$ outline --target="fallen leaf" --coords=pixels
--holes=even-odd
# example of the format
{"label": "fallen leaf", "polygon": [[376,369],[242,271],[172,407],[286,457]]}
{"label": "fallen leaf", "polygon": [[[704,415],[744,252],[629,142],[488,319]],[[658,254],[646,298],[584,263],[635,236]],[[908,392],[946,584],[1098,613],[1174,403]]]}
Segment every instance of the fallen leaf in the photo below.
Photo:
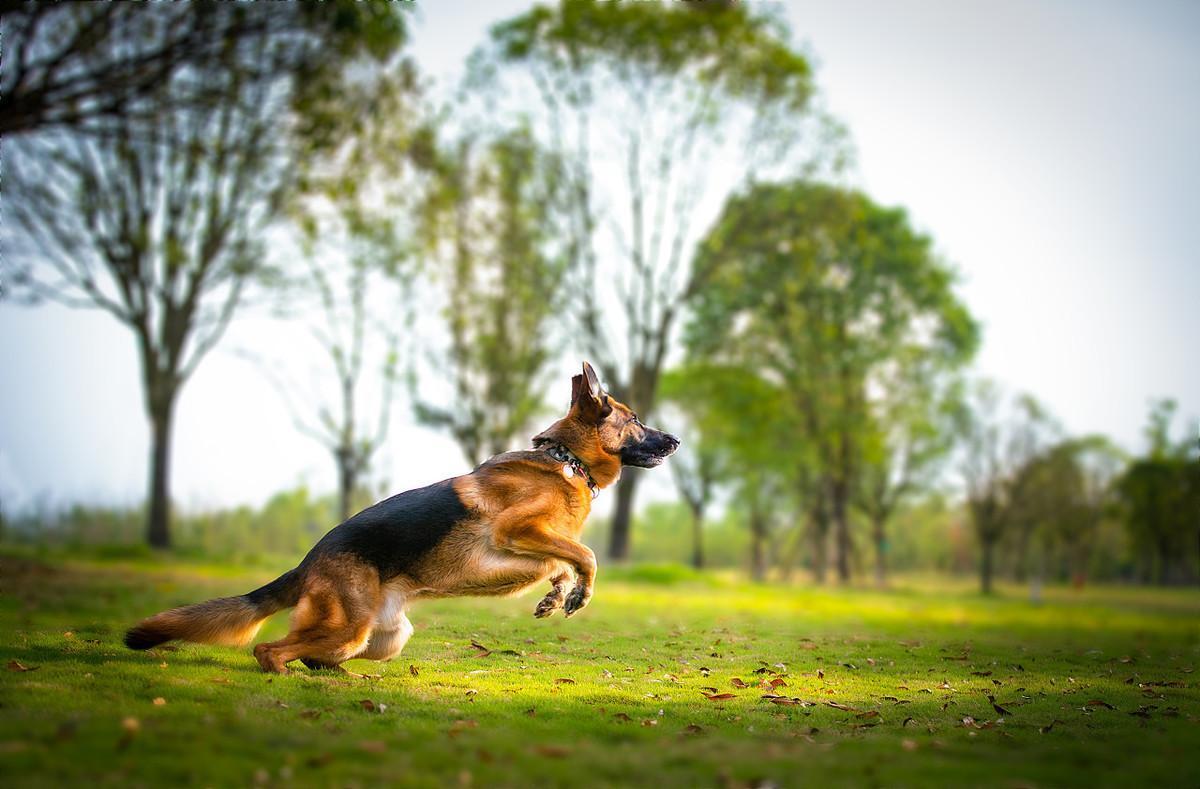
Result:
{"label": "fallen leaf", "polygon": [[913,740],[905,738],[901,742],[902,748],[907,751],[913,751],[917,750],[918,746],[917,742]]}
{"label": "fallen leaf", "polygon": [[997,714],[1006,716],[1012,714],[996,702],[994,696],[989,694],[987,697],[994,710]]}
{"label": "fallen leaf", "polygon": [[910,722],[915,722],[913,717],[906,717],[902,724],[902,727],[906,727]]}
{"label": "fallen leaf", "polygon": [[34,666],[28,667],[24,665],[16,659],[11,659],[7,665],[8,670],[16,672],[25,672],[34,671],[40,668],[40,666]]}
{"label": "fallen leaf", "polygon": [[989,671],[975,671],[971,672],[972,676],[987,677],[992,675],[992,671],[988,670]]}
{"label": "fallen leaf", "polygon": [[539,755],[551,758],[564,758],[570,755],[570,749],[564,746],[554,745],[542,744],[534,747],[534,751]]}
{"label": "fallen leaf", "polygon": [[409,673],[414,677],[418,677],[420,673],[418,667],[413,664],[410,664],[409,669]]}
{"label": "fallen leaf", "polygon": [[714,687],[706,686],[702,686],[700,689],[701,691],[709,693],[714,693],[714,694],[718,692],[718,688]]}
{"label": "fallen leaf", "polygon": [[732,686],[736,688],[743,689],[749,687],[743,680],[738,677],[733,677],[730,682]]}
{"label": "fallen leaf", "polygon": [[690,735],[699,735],[704,733],[704,729],[700,726],[696,724],[690,724],[683,729],[683,733]]}
{"label": "fallen leaf", "polygon": [[375,702],[369,699],[364,699],[359,701],[359,705],[365,710],[369,712],[376,712],[381,713],[385,711],[388,706],[384,704]]}
{"label": "fallen leaf", "polygon": [[876,710],[869,710],[860,713],[855,716],[858,718],[865,719],[872,718],[876,718],[880,717],[880,713]]}
{"label": "fallen leaf", "polygon": [[469,645],[477,651],[477,657],[486,657],[491,654],[491,650],[474,640],[472,640]]}
{"label": "fallen leaf", "polygon": [[721,701],[736,698],[736,694],[728,693],[702,693],[709,701]]}
{"label": "fallen leaf", "polygon": [[525,709],[524,714],[529,717],[536,717],[536,712],[535,708],[530,708],[526,710]]}
{"label": "fallen leaf", "polygon": [[1039,732],[1044,734],[1049,732],[1053,729],[1056,724],[1062,723],[1062,721],[1055,719],[1048,724],[1039,728]]}
{"label": "fallen leaf", "polygon": [[157,697],[152,700],[153,705],[158,706],[163,706],[167,703],[164,697]]}
{"label": "fallen leaf", "polygon": [[556,678],[554,681],[555,684],[576,684],[575,680],[570,678]]}
{"label": "fallen leaf", "polygon": [[318,719],[321,715],[321,711],[316,709],[306,709],[299,714],[300,717],[304,719]]}
{"label": "fallen leaf", "polygon": [[125,717],[121,723],[122,734],[117,743],[117,750],[124,750],[129,746],[140,729],[140,723],[138,719],[133,717]]}
{"label": "fallen leaf", "polygon": [[782,678],[776,677],[770,681],[769,686],[773,688],[782,687],[787,686],[788,683]]}
{"label": "fallen leaf", "polygon": [[453,737],[468,729],[478,728],[478,722],[472,719],[459,719],[452,724],[448,730],[448,734]]}
{"label": "fallen leaf", "polygon": [[817,673],[817,677],[820,679],[824,679],[825,675],[824,671],[822,669],[818,669]]}
{"label": "fallen leaf", "polygon": [[631,722],[632,718],[627,714],[623,712],[613,713],[613,718],[622,722]]}
{"label": "fallen leaf", "polygon": [[324,752],[310,757],[304,761],[307,766],[313,768],[323,767],[333,761],[333,754],[329,752]]}
{"label": "fallen leaf", "polygon": [[842,711],[853,712],[857,712],[861,711],[856,708],[833,701],[827,701],[826,704],[831,707]]}
{"label": "fallen leaf", "polygon": [[641,725],[644,727],[653,727],[658,725],[658,719],[648,719],[642,720]]}
{"label": "fallen leaf", "polygon": [[1116,708],[1104,700],[1098,699],[1093,699],[1086,702],[1085,706],[1090,707],[1102,707],[1111,710],[1115,710]]}

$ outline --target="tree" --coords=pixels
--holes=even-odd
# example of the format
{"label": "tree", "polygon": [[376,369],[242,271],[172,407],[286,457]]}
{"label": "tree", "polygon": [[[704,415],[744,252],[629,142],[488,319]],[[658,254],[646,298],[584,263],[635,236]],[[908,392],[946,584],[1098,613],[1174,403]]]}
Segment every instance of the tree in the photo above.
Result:
{"label": "tree", "polygon": [[467,136],[443,150],[428,164],[433,182],[422,210],[422,247],[429,260],[438,262],[434,273],[447,299],[443,313],[449,341],[447,350],[436,355],[440,375],[453,379],[452,391],[437,402],[418,400],[415,408],[419,421],[448,430],[472,465],[512,448],[512,442],[528,430],[542,407],[545,378],[563,308],[565,262],[556,242],[558,227],[555,209],[560,188],[552,161],[526,130],[516,130],[487,141]]}
{"label": "tree", "polygon": [[1015,501],[1019,501],[1019,474],[1046,446],[1055,433],[1055,428],[1044,410],[1031,396],[1025,395],[1014,398],[1006,395],[992,382],[980,381],[970,388],[967,398],[957,415],[961,445],[961,470],[965,485],[967,507],[979,542],[981,591],[986,595],[992,593],[996,548],[1000,540],[1016,520]]}
{"label": "tree", "polygon": [[[313,355],[328,365],[318,384],[305,388],[281,371],[256,358],[283,399],[298,430],[318,442],[331,454],[337,473],[338,514],[343,521],[354,513],[377,453],[386,440],[403,351],[401,328],[411,326],[414,296],[416,223],[407,218],[417,212],[423,180],[415,163],[421,161],[429,142],[416,70],[411,61],[399,57],[379,67],[358,72],[354,80],[340,89],[338,126],[349,132],[334,144],[315,144],[302,169],[302,177],[288,207],[299,237],[301,264],[272,283],[280,313],[290,318],[303,318],[319,351]],[[334,381],[332,392],[323,383]]]}
{"label": "tree", "polygon": [[824,537],[830,526],[834,530],[837,574],[844,582],[850,576],[850,505],[862,472],[864,452],[871,433],[871,390],[888,384],[888,373],[899,363],[918,365],[932,374],[955,369],[971,358],[977,343],[977,326],[953,292],[954,274],[932,254],[930,240],[912,229],[903,210],[878,206],[861,193],[806,180],[759,185],[732,198],[700,249],[698,264],[711,274],[693,301],[694,315],[687,332],[691,357],[737,358],[742,365],[777,383],[788,398],[788,417],[773,432],[786,434],[798,451],[791,466],[799,500],[811,502],[817,577],[823,577]]}
{"label": "tree", "polygon": [[[784,426],[788,417],[786,394],[780,387],[759,375],[754,370],[720,358],[693,359],[668,373],[664,380],[664,392],[667,398],[687,414],[694,430],[702,437],[690,449],[699,455],[696,474],[687,483],[695,492],[689,495],[706,505],[712,486],[704,478],[715,477],[719,470],[721,480],[734,490],[733,507],[745,521],[751,537],[749,562],[752,578],[765,580],[770,560],[768,555],[770,531],[782,501],[786,502],[785,485],[792,465],[799,462],[803,448],[790,441],[789,432]],[[711,468],[700,472],[699,461],[706,455]]]}
{"label": "tree", "polygon": [[683,428],[674,431],[681,439],[681,444],[672,457],[670,467],[676,489],[690,511],[692,524],[692,542],[691,565],[697,569],[703,569],[705,565],[704,536],[705,517],[720,481],[727,473],[722,464],[723,448],[700,429],[698,411],[706,404],[696,399],[691,389],[686,371],[670,371],[663,377],[663,398],[683,415]]}
{"label": "tree", "polygon": [[[202,1],[184,3],[5,3],[0,21],[0,38],[4,43],[3,68],[0,72],[0,134],[8,138],[47,129],[119,134],[133,121],[153,124],[164,111],[212,109],[225,100],[225,84],[211,75],[237,71],[245,81],[270,82],[293,76],[296,104],[326,105],[340,77],[339,65],[348,57],[365,52],[382,60],[405,39],[405,18],[387,4],[229,3]],[[160,91],[166,83],[174,87],[167,96]]]}
{"label": "tree", "polygon": [[[147,537],[153,547],[169,547],[169,456],[175,408],[182,386],[219,339],[242,301],[247,284],[266,270],[259,234],[280,208],[292,182],[288,159],[299,154],[298,137],[288,135],[306,123],[285,124],[291,111],[306,106],[319,119],[329,97],[292,89],[291,73],[239,69],[245,58],[269,64],[285,63],[296,44],[290,34],[268,35],[269,25],[253,38],[240,37],[228,45],[235,53],[208,68],[174,68],[169,79],[137,93],[136,111],[121,97],[119,113],[90,112],[86,118],[105,117],[103,135],[57,130],[25,135],[6,144],[5,210],[13,221],[5,224],[3,274],[24,301],[50,299],[69,306],[103,309],[133,331],[139,351],[146,410],[151,426]],[[82,81],[95,61],[121,60],[149,45],[167,51],[171,42],[145,40],[154,35],[168,36],[171,26],[130,24],[115,26],[46,28],[50,17],[35,16],[23,29],[22,50],[5,54],[17,59],[16,69],[39,64],[64,33],[74,41],[101,35],[76,59],[74,43],[61,56],[78,64]],[[329,54],[319,72],[303,73],[327,87],[343,65],[335,52],[357,52],[362,45],[349,42]],[[312,130],[314,144],[329,127],[318,123]],[[139,6],[147,14],[176,12]],[[50,125],[71,126],[75,121],[59,118]],[[398,44],[402,26],[389,38]],[[193,101],[201,89],[206,101]]]}
{"label": "tree", "polygon": [[[574,321],[572,336],[605,377],[608,390],[648,419],[658,405],[660,379],[680,316],[708,273],[691,258],[696,235],[727,193],[758,178],[762,170],[793,170],[813,91],[810,64],[791,46],[786,28],[779,19],[742,4],[587,3],[564,0],[551,8],[540,6],[493,27],[489,44],[475,55],[471,87],[492,113],[503,96],[520,96],[521,108],[535,113],[549,148],[562,162],[562,205],[568,217],[571,293],[575,301],[565,313]],[[629,556],[630,518],[640,475],[633,469],[623,475],[617,491],[608,553],[613,559]]]}
{"label": "tree", "polygon": [[1145,433],[1148,445],[1146,454],[1133,460],[1116,482],[1123,518],[1138,557],[1142,576],[1161,584],[1194,582],[1200,575],[1200,489],[1200,461],[1195,444],[1188,439],[1175,443],[1169,435],[1176,408],[1174,401],[1164,400],[1153,404]]}
{"label": "tree", "polygon": [[[1105,447],[1098,438],[1068,439],[1052,446],[1030,459],[1017,473],[1013,482],[1009,519],[1019,536],[1016,557],[1019,579],[1028,575],[1031,583],[1031,599],[1039,601],[1044,580],[1059,561],[1059,554],[1065,554],[1063,563],[1075,579],[1082,579],[1089,542],[1103,515],[1105,490],[1089,484],[1097,481],[1094,473],[1090,479],[1085,469],[1085,460]],[[1101,471],[1092,463],[1092,472]]]}
{"label": "tree", "polygon": [[955,379],[947,380],[937,368],[918,359],[898,359],[879,383],[880,394],[871,399],[868,425],[862,441],[862,459],[854,494],[855,504],[869,522],[875,549],[875,583],[881,587],[886,585],[888,544],[887,525],[901,505],[915,493],[930,487],[941,463],[953,447],[952,414],[961,391]]}

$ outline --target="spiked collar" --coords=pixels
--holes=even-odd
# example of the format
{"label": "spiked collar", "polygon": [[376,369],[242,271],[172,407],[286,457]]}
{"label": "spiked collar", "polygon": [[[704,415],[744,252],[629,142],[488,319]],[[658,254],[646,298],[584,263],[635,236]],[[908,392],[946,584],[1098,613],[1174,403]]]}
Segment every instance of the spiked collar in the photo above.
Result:
{"label": "spiked collar", "polygon": [[[584,479],[594,498],[598,497],[600,489],[591,474],[587,466],[582,460],[563,445],[556,442],[550,442],[542,446],[543,451],[547,452],[554,460],[566,464],[564,468],[564,476],[571,476],[578,475]],[[565,473],[570,470],[570,474]]]}

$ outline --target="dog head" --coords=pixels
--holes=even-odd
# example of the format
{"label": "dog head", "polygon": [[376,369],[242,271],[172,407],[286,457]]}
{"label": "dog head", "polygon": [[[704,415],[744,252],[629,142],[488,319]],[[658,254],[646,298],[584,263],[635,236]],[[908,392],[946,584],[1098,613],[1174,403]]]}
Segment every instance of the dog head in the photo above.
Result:
{"label": "dog head", "polygon": [[604,487],[616,481],[623,465],[650,468],[660,465],[679,445],[679,439],[672,435],[649,427],[641,423],[636,413],[604,391],[596,374],[590,364],[583,362],[582,374],[573,376],[570,408],[567,415],[532,440],[535,447],[550,443],[561,443],[587,465],[598,485]]}

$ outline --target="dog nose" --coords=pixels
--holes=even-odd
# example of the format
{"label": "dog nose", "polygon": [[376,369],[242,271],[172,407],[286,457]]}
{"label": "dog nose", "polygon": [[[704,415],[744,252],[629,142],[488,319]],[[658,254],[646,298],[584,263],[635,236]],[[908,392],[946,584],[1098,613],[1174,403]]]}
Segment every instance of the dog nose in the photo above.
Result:
{"label": "dog nose", "polygon": [[668,433],[664,433],[664,437],[667,441],[672,447],[672,449],[677,448],[681,443],[680,439],[674,435]]}

